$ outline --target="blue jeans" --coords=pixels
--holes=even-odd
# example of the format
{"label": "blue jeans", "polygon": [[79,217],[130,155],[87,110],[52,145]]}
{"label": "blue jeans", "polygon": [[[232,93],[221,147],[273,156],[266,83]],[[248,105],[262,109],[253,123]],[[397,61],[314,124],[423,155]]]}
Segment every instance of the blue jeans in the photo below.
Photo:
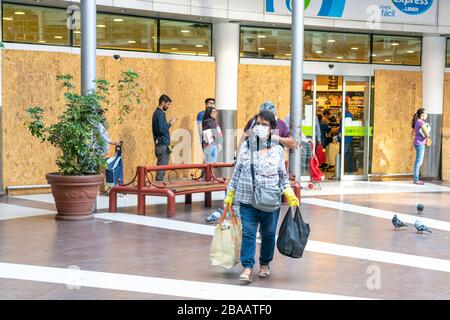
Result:
{"label": "blue jeans", "polygon": [[242,203],[240,203],[240,213],[242,225],[242,236],[241,255],[240,259],[243,267],[252,269],[255,263],[254,259],[256,247],[256,236],[258,224],[260,225],[261,240],[260,257],[259,261],[260,265],[269,265],[273,258],[275,248],[276,230],[280,209],[273,212],[264,212],[256,209],[250,205]]}
{"label": "blue jeans", "polygon": [[425,145],[414,145],[416,152],[416,159],[414,165],[414,174],[413,178],[415,182],[419,180],[420,168],[422,164],[424,159],[425,149]]}
{"label": "blue jeans", "polygon": [[204,149],[204,162],[207,163],[216,163],[218,158],[218,149],[217,145],[213,144],[214,145],[210,145]]}

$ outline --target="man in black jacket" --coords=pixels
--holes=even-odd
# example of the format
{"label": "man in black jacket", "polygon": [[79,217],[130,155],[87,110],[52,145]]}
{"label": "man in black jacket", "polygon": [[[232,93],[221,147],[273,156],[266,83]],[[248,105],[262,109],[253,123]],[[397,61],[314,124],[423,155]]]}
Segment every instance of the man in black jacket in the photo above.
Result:
{"label": "man in black jacket", "polygon": [[[172,118],[168,123],[166,117],[166,113],[171,104],[172,100],[166,95],[162,95],[159,99],[159,104],[157,108],[153,114],[152,121],[152,127],[153,135],[155,143],[155,154],[157,158],[157,165],[167,165],[169,162],[170,150],[169,152],[170,140],[170,134],[169,130],[171,126],[175,123],[176,119]],[[157,171],[156,178],[157,181],[164,181],[164,171]]]}

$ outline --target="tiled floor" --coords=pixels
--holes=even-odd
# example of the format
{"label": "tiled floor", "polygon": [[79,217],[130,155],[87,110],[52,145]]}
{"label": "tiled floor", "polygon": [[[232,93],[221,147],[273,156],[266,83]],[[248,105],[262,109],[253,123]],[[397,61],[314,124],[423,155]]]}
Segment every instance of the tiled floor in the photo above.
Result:
{"label": "tiled floor", "polygon": [[[323,191],[303,191],[302,214],[311,227],[311,237],[302,259],[290,259],[276,252],[272,266],[272,274],[269,279],[256,279],[250,286],[241,287],[237,279],[241,271],[239,265],[230,270],[209,266],[209,249],[214,227],[204,224],[204,219],[213,210],[204,208],[201,201],[185,207],[180,197],[175,219],[166,219],[164,201],[160,198],[149,198],[146,217],[136,215],[135,198],[131,196],[119,199],[120,214],[107,214],[107,197],[99,197],[96,219],[86,222],[63,222],[54,220],[55,211],[51,194],[0,198],[0,299],[331,299],[450,299],[450,189],[448,185],[427,184],[422,187],[406,182],[342,182],[323,183]],[[390,220],[395,213],[410,226],[407,230],[395,232]],[[413,224],[418,218],[433,229],[433,234],[418,235]],[[415,208],[419,202],[426,206],[423,216],[417,216]],[[214,208],[221,207],[222,192],[214,195]],[[280,221],[287,209],[283,207]],[[193,201],[203,199],[201,195]]]}

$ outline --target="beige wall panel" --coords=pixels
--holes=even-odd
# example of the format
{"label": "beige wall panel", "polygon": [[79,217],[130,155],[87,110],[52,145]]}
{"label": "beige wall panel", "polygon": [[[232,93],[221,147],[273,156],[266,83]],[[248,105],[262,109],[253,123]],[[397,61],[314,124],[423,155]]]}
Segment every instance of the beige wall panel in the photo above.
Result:
{"label": "beige wall panel", "polygon": [[443,132],[442,153],[442,179],[446,181],[450,181],[450,120],[450,73],[447,73],[445,77],[445,85],[444,102],[443,125]]}
{"label": "beige wall panel", "polygon": [[2,55],[2,84],[3,106],[2,118],[3,124],[3,186],[45,184],[45,173],[57,171],[55,160],[57,155],[53,147],[46,143],[42,143],[28,133],[25,123],[28,119],[25,111],[26,107],[38,105],[46,108],[46,122],[55,123],[58,115],[63,108],[63,98],[56,82],[56,75],[66,72],[70,72],[79,80],[79,75],[75,67],[78,63],[78,58],[69,54],[39,53],[28,51],[19,51],[3,50]]}
{"label": "beige wall panel", "polygon": [[290,104],[290,67],[282,66],[246,65],[240,64],[239,69],[238,107],[237,118],[237,122],[238,128],[244,128],[248,120],[258,112],[260,104],[266,100],[272,100],[278,107],[277,116],[283,120],[289,114]]}
{"label": "beige wall panel", "polygon": [[375,71],[375,96],[374,119],[374,132],[372,166],[372,174],[397,174],[412,173],[415,154],[412,144],[411,127],[412,116],[421,105],[422,101],[422,76],[421,72],[393,71],[380,70]]}
{"label": "beige wall panel", "polygon": [[[122,71],[133,69],[141,75],[141,83],[144,89],[142,104],[133,110],[126,118],[123,124],[115,123],[117,113],[114,108],[118,103],[118,94],[112,96],[107,117],[110,124],[109,134],[112,140],[124,140],[124,159],[125,181],[133,176],[136,166],[144,164],[149,165],[156,164],[151,127],[151,118],[159,97],[163,93],[168,94],[174,102],[168,113],[168,119],[175,116],[178,120],[171,130],[173,136],[177,133],[183,133],[179,129],[185,130],[194,139],[191,143],[191,148],[195,146],[200,154],[195,158],[193,153],[187,156],[188,161],[201,161],[201,152],[198,147],[198,136],[195,126],[196,113],[204,107],[204,97],[214,96],[215,88],[215,63],[186,61],[124,58],[120,61],[115,61],[110,57],[98,57],[97,75],[116,84]],[[25,110],[28,106],[39,105],[46,109],[45,119],[47,123],[55,122],[58,116],[64,109],[63,99],[55,78],[57,74],[70,73],[75,74],[75,83],[79,88],[79,55],[58,53],[3,50],[3,129],[4,139],[3,143],[4,157],[3,162],[4,186],[41,184],[45,183],[45,173],[57,170],[54,164],[57,154],[56,150],[47,144],[42,144],[28,133],[24,124],[27,119]]]}

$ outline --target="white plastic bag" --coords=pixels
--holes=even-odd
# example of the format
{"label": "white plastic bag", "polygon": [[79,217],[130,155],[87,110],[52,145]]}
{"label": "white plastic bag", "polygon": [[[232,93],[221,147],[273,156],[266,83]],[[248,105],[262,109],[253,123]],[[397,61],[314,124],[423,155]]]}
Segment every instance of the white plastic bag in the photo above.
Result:
{"label": "white plastic bag", "polygon": [[[224,211],[220,220],[215,229],[215,232],[211,243],[210,254],[211,265],[216,266],[221,266],[227,269],[231,269],[232,267],[240,262],[240,251],[242,239],[242,229],[240,221],[236,216],[233,209],[228,206]],[[228,211],[230,211],[230,223],[224,221]]]}

